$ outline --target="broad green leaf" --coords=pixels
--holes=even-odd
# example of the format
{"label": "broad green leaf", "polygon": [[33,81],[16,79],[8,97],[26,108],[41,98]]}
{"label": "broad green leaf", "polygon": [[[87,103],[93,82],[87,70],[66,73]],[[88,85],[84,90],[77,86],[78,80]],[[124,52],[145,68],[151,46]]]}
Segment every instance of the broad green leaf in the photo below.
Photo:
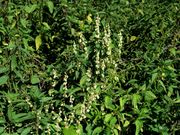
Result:
{"label": "broad green leaf", "polygon": [[39,36],[36,36],[35,40],[36,50],[38,50],[42,43],[41,35],[37,35]]}
{"label": "broad green leaf", "polygon": [[158,73],[153,73],[152,78],[151,82],[152,80],[152,83],[157,79],[158,75]]}
{"label": "broad green leaf", "polygon": [[6,122],[6,120],[4,118],[0,117],[0,124],[5,124]]}
{"label": "broad green leaf", "polygon": [[41,100],[41,102],[46,102],[53,99],[52,97],[42,97]]}
{"label": "broad green leaf", "polygon": [[28,135],[30,132],[32,127],[28,127],[26,128],[22,131],[21,135]]}
{"label": "broad green leaf", "polygon": [[88,13],[87,20],[87,21],[90,25],[92,23],[92,19],[91,16],[93,15],[89,14]]}
{"label": "broad green leaf", "polygon": [[92,135],[92,128],[91,124],[88,124],[86,128],[87,134],[88,135]]}
{"label": "broad green leaf", "polygon": [[13,110],[12,106],[9,105],[8,108],[8,114],[7,112],[9,121],[14,122],[13,119],[14,114],[15,116],[15,112],[13,112]]}
{"label": "broad green leaf", "polygon": [[140,102],[141,98],[142,97],[138,94],[133,94],[132,99],[132,104],[134,108],[138,109],[137,103],[138,104]]}
{"label": "broad green leaf", "polygon": [[124,124],[123,123],[123,127],[127,127],[130,123],[130,122],[126,120]]}
{"label": "broad green leaf", "polygon": [[120,111],[123,111],[124,110],[124,106],[127,100],[127,98],[122,97],[121,96],[119,100],[120,104]]}
{"label": "broad green leaf", "polygon": [[117,129],[113,129],[113,131],[114,135],[119,135],[118,130]]}
{"label": "broad green leaf", "polygon": [[3,75],[5,76],[0,77],[0,85],[2,85],[6,84],[9,78],[7,75]]}
{"label": "broad green leaf", "polygon": [[137,37],[135,36],[131,36],[130,41],[133,41],[137,39]]}
{"label": "broad green leaf", "polygon": [[81,78],[80,83],[80,85],[81,87],[85,85],[87,81],[88,77],[89,76],[85,75]]}
{"label": "broad green leaf", "polygon": [[103,129],[101,128],[103,127],[96,127],[93,132],[92,135],[99,135],[99,133],[101,133]]}
{"label": "broad green leaf", "polygon": [[143,126],[143,121],[138,119],[135,121],[136,130],[135,135],[139,135],[140,132]]}
{"label": "broad green leaf", "polygon": [[16,75],[16,76],[20,78],[23,83],[24,81],[24,79],[20,71],[16,70],[14,70],[14,71]]}
{"label": "broad green leaf", "polygon": [[51,29],[47,22],[45,22],[41,23],[43,24],[46,30],[50,30]]}
{"label": "broad green leaf", "polygon": [[28,23],[28,21],[26,19],[22,18],[21,17],[20,21],[23,27],[26,28],[26,27]]}
{"label": "broad green leaf", "polygon": [[47,3],[46,3],[49,9],[49,12],[52,13],[53,13],[54,5],[52,1],[47,1]]}
{"label": "broad green leaf", "polygon": [[117,121],[116,117],[112,117],[112,119],[110,121],[110,125],[113,126],[115,125]]}
{"label": "broad green leaf", "polygon": [[107,123],[109,122],[112,116],[112,114],[106,114],[105,117],[104,122]]}
{"label": "broad green leaf", "polygon": [[106,96],[105,99],[105,104],[106,108],[113,110],[115,107],[112,103],[112,98],[108,96]]}
{"label": "broad green leaf", "polygon": [[39,77],[36,75],[32,75],[31,78],[31,82],[32,84],[36,84],[40,82]]}
{"label": "broad green leaf", "polygon": [[0,74],[3,73],[7,72],[9,69],[6,67],[0,67]]}
{"label": "broad green leaf", "polygon": [[28,13],[32,13],[37,7],[37,6],[38,5],[34,4],[29,6],[26,5],[25,7],[25,11]]}
{"label": "broad green leaf", "polygon": [[11,70],[14,71],[17,66],[17,59],[15,55],[13,55],[11,59]]}
{"label": "broad green leaf", "polygon": [[146,101],[150,101],[156,99],[157,98],[155,94],[151,91],[146,91],[145,94],[145,99]]}
{"label": "broad green leaf", "polygon": [[77,135],[76,130],[73,126],[68,127],[70,128],[65,128],[67,127],[63,128],[63,134],[66,135]]}
{"label": "broad green leaf", "polygon": [[172,55],[176,56],[176,48],[170,48],[169,50]]}
{"label": "broad green leaf", "polygon": [[0,127],[0,133],[1,135],[4,131],[4,127]]}
{"label": "broad green leaf", "polygon": [[158,80],[158,81],[163,88],[165,92],[167,92],[166,89],[165,85],[164,84],[161,80]]}
{"label": "broad green leaf", "polygon": [[19,123],[23,122],[27,120],[31,120],[35,118],[35,115],[31,113],[23,113],[25,114],[21,113],[23,114],[17,114],[13,116],[14,120],[14,122]]}

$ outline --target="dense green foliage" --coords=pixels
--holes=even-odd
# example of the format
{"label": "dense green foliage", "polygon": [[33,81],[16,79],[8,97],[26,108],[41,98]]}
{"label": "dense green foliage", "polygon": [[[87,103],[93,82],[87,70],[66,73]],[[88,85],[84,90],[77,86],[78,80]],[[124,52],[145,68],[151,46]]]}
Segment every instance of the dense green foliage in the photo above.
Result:
{"label": "dense green foliage", "polygon": [[173,135],[180,134],[180,98],[179,94],[180,80],[180,14],[178,14],[180,7],[179,0],[67,0],[1,0],[0,7],[0,135],[26,135],[30,134],[41,135],[57,135],[61,134],[68,135],[119,135],[123,134],[127,135],[152,134]]}

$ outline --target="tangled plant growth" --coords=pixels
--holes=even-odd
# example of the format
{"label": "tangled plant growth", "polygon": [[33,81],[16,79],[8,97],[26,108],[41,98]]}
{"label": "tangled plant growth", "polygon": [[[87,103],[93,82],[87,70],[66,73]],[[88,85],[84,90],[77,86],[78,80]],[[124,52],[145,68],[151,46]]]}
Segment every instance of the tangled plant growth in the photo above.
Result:
{"label": "tangled plant growth", "polygon": [[180,133],[179,114],[180,107],[179,88],[179,59],[180,53],[179,48],[179,16],[178,12],[180,3],[177,1],[169,2],[159,1],[113,0],[104,2],[91,0],[87,1],[66,1],[68,0],[57,1],[41,0],[43,1],[26,0],[25,2],[20,0],[2,0],[0,11],[0,86],[1,90],[0,95],[0,134],[5,135],[24,135],[28,134],[45,135],[61,134],[68,135],[81,135],[86,134],[90,135],[103,134],[107,135],[130,134],[170,134],[174,135]]}

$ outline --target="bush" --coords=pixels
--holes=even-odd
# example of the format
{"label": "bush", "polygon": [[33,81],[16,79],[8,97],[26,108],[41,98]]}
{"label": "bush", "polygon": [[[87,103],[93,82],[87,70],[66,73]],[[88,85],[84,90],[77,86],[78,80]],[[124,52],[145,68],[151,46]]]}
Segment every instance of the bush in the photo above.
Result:
{"label": "bush", "polygon": [[180,54],[179,47],[179,1],[144,1],[128,0],[96,1],[92,0],[76,1],[59,0],[53,1],[45,0],[40,1],[28,0],[25,2],[20,0],[4,1],[1,2],[0,15],[0,40],[1,44],[0,51],[0,85],[1,91],[0,106],[0,134],[5,135],[11,134],[16,135],[20,134],[23,135],[29,134],[44,135],[62,134],[66,135],[99,134],[115,135],[122,134],[172,134],[174,135],[180,133],[179,114],[179,106],[180,102],[179,93],[180,79],[179,68],[179,58]]}

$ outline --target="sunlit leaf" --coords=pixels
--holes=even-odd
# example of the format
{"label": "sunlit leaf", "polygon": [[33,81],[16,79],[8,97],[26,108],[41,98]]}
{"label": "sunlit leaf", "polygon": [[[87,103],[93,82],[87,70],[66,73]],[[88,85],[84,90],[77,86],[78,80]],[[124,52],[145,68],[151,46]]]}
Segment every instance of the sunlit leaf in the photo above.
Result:
{"label": "sunlit leaf", "polygon": [[93,15],[89,14],[88,13],[87,20],[87,21],[89,24],[92,23],[92,19],[91,16]]}
{"label": "sunlit leaf", "polygon": [[131,36],[130,41],[133,41],[137,39],[137,37],[135,36]]}
{"label": "sunlit leaf", "polygon": [[139,135],[140,132],[143,126],[143,121],[138,119],[135,121],[136,130],[135,135]]}
{"label": "sunlit leaf", "polygon": [[156,99],[157,98],[155,94],[151,91],[146,91],[145,94],[145,99],[146,101],[150,101]]}
{"label": "sunlit leaf", "polygon": [[21,135],[28,135],[30,132],[32,127],[28,127],[26,128],[22,131]]}
{"label": "sunlit leaf", "polygon": [[107,123],[109,122],[112,116],[112,114],[106,114],[105,117],[104,122]]}
{"label": "sunlit leaf", "polygon": [[31,82],[32,84],[36,84],[40,82],[39,77],[36,75],[32,75],[31,78]]}
{"label": "sunlit leaf", "polygon": [[5,75],[1,77],[0,78],[0,85],[2,85],[6,84],[9,78],[9,76]]}
{"label": "sunlit leaf", "polygon": [[13,55],[11,59],[11,70],[14,71],[17,66],[17,60],[15,55]]}
{"label": "sunlit leaf", "polygon": [[39,36],[36,36],[35,40],[36,50],[38,50],[42,43],[41,35],[37,35]]}
{"label": "sunlit leaf", "polygon": [[47,3],[46,3],[49,9],[49,12],[52,13],[53,13],[54,5],[52,1],[47,1]]}
{"label": "sunlit leaf", "polygon": [[102,127],[96,127],[93,132],[92,135],[97,135],[102,132]]}
{"label": "sunlit leaf", "polygon": [[37,5],[35,4],[28,6],[26,4],[25,8],[24,8],[27,13],[32,13],[37,7]]}

